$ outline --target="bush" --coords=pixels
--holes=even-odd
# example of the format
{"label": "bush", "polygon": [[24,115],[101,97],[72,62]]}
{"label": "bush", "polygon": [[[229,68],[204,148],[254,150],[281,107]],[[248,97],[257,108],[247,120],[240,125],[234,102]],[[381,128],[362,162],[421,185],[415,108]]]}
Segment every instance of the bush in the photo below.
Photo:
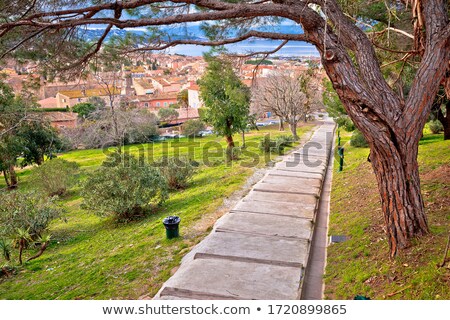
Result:
{"label": "bush", "polygon": [[164,157],[160,165],[160,170],[162,174],[165,178],[169,188],[173,190],[186,188],[195,172],[196,163],[190,161],[184,157],[171,157],[173,158]]}
{"label": "bush", "polygon": [[43,197],[39,194],[35,192],[19,192],[0,193],[0,238],[13,238],[18,229],[28,230],[30,235],[33,240],[39,238],[48,227],[49,223],[56,218],[61,217],[63,213],[63,209],[55,203],[56,197],[51,198]]}
{"label": "bush", "polygon": [[284,153],[284,149],[287,147],[291,147],[294,140],[294,137],[290,136],[282,135],[284,136],[280,136],[276,137],[275,142],[275,151],[280,155]]}
{"label": "bush", "polygon": [[285,135],[276,137],[275,140],[271,140],[269,135],[265,135],[263,139],[261,139],[259,145],[259,149],[266,153],[273,152],[275,152],[281,155],[286,147],[291,146],[294,139],[292,136],[287,136]]}
{"label": "bush", "polygon": [[348,116],[341,116],[335,119],[339,127],[343,127],[346,131],[351,132],[355,130],[356,129],[353,122],[352,121]]}
{"label": "bush", "polygon": [[235,146],[231,148],[229,147],[227,147],[225,151],[226,153],[226,157],[227,161],[232,160],[238,160],[242,153],[243,148],[239,146]]}
{"label": "bush", "polygon": [[196,120],[192,119],[187,121],[183,124],[183,134],[187,136],[188,137],[198,137],[200,132],[204,130],[205,130],[205,124],[200,120]]}
{"label": "bush", "polygon": [[444,130],[444,128],[442,124],[439,120],[433,120],[433,121],[428,122],[429,128],[433,134],[437,134]]}
{"label": "bush", "polygon": [[96,111],[96,107],[94,104],[87,102],[82,102],[84,103],[79,103],[74,105],[72,108],[73,112],[77,113],[80,118],[88,118],[90,114]]}
{"label": "bush", "polygon": [[161,204],[168,198],[167,185],[166,181],[158,169],[144,163],[143,159],[138,159],[128,154],[122,154],[115,152],[108,156],[100,168],[95,171],[87,180],[84,184],[82,192],[83,199],[82,208],[89,209],[94,211],[100,215],[114,215],[118,218],[128,220],[141,216],[150,208]]}
{"label": "bush", "polygon": [[31,178],[32,184],[36,186],[40,190],[41,190],[49,196],[62,195],[70,188],[76,184],[78,177],[79,167],[77,163],[58,158],[56,158],[45,162],[40,166],[34,169],[31,174]]}
{"label": "bush", "polygon": [[269,135],[266,135],[260,140],[259,145],[259,149],[265,153],[269,153],[275,145],[276,144],[272,141],[271,140]]}
{"label": "bush", "polygon": [[364,148],[369,146],[366,140],[363,135],[359,130],[355,130],[352,135],[350,142],[350,145],[359,148]]}

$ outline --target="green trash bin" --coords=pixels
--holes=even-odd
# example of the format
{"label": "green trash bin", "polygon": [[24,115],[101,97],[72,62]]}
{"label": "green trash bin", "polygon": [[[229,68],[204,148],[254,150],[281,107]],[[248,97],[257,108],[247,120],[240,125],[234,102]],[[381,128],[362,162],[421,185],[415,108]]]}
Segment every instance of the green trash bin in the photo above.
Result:
{"label": "green trash bin", "polygon": [[174,238],[179,237],[179,224],[181,220],[180,217],[176,216],[167,216],[163,221],[166,231],[166,235],[167,239],[171,239]]}

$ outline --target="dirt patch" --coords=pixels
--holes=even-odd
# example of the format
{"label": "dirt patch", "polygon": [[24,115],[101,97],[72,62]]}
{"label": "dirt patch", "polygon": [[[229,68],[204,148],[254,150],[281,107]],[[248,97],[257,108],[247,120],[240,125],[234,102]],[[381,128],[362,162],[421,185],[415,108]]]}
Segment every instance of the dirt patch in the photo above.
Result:
{"label": "dirt patch", "polygon": [[450,182],[450,165],[446,164],[435,169],[425,173],[421,174],[421,178],[425,181],[436,182],[440,182],[449,184]]}

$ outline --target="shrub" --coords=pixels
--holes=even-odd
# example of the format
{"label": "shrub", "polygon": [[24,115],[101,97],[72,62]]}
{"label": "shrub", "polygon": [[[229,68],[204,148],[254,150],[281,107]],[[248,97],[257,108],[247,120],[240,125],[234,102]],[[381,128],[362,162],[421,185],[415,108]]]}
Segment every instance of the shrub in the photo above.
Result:
{"label": "shrub", "polygon": [[73,106],[72,108],[73,112],[77,113],[80,118],[87,118],[92,113],[96,110],[96,106],[94,104],[87,102],[82,102],[84,103],[79,103]]}
{"label": "shrub", "polygon": [[283,154],[285,148],[289,146],[292,146],[292,142],[294,141],[294,137],[285,135],[276,137],[275,140],[271,140],[269,135],[265,135],[263,139],[261,139],[259,146],[260,150],[261,150],[266,153],[271,152],[275,152],[279,154]]}
{"label": "shrub", "polygon": [[294,140],[294,137],[290,136],[282,135],[284,136],[280,136],[276,137],[275,142],[275,151],[280,155],[284,153],[284,149],[287,147],[291,147]]}
{"label": "shrub", "polygon": [[195,172],[196,163],[193,162],[184,157],[171,157],[173,158],[164,157],[160,165],[160,170],[162,174],[165,178],[170,189],[174,190],[179,189],[183,189],[187,187],[191,179]]}
{"label": "shrub", "polygon": [[8,241],[2,238],[0,240],[0,250],[1,254],[7,262],[11,260],[11,250],[12,246],[11,241]]}
{"label": "shrub", "polygon": [[355,130],[352,135],[350,142],[350,145],[359,148],[364,148],[369,146],[366,140],[363,135],[359,130]]}
{"label": "shrub", "polygon": [[186,121],[183,125],[183,134],[187,136],[188,137],[197,137],[199,136],[201,131],[205,130],[205,125],[201,120],[197,120],[194,119]]}
{"label": "shrub", "polygon": [[47,229],[50,222],[55,219],[62,216],[64,210],[55,203],[56,197],[49,198],[43,197],[39,194],[35,192],[19,192],[0,193],[0,238],[13,238],[16,233],[17,229],[28,230],[31,237],[34,240],[41,236]]}
{"label": "shrub", "polygon": [[144,163],[143,159],[138,159],[128,154],[121,154],[115,151],[103,162],[102,166],[93,173],[86,181],[83,186],[82,194],[83,198],[82,208],[93,210],[100,215],[114,215],[118,218],[128,220],[141,216],[150,208],[163,203],[168,198],[167,184],[165,179],[158,169]]}
{"label": "shrub", "polygon": [[50,196],[61,195],[65,193],[70,188],[76,184],[78,179],[79,167],[77,163],[58,158],[55,158],[45,162],[40,166],[34,169],[31,174],[31,178],[32,184],[45,193]]}
{"label": "shrub", "polygon": [[346,116],[341,116],[335,119],[335,120],[339,126],[339,127],[343,127],[346,131],[351,132],[355,130],[355,128],[354,124],[351,119],[348,116],[344,115]]}
{"label": "shrub", "polygon": [[433,134],[437,134],[442,131],[444,130],[442,123],[438,120],[433,120],[428,123],[429,127],[429,128]]}
{"label": "shrub", "polygon": [[242,153],[243,148],[239,146],[235,146],[231,148],[229,147],[227,147],[225,151],[226,153],[226,159],[227,161],[232,160],[238,160]]}
{"label": "shrub", "polygon": [[269,153],[275,145],[273,141],[272,142],[269,135],[266,135],[260,140],[259,145],[259,149],[265,153]]}

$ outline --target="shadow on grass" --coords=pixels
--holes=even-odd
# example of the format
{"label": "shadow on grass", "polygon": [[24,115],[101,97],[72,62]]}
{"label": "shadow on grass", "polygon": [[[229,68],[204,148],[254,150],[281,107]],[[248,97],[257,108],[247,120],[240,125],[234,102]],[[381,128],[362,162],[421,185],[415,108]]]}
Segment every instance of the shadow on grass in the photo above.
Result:
{"label": "shadow on grass", "polygon": [[444,140],[443,138],[443,134],[425,134],[422,139],[419,141],[419,145],[423,145],[431,143],[439,142]]}

